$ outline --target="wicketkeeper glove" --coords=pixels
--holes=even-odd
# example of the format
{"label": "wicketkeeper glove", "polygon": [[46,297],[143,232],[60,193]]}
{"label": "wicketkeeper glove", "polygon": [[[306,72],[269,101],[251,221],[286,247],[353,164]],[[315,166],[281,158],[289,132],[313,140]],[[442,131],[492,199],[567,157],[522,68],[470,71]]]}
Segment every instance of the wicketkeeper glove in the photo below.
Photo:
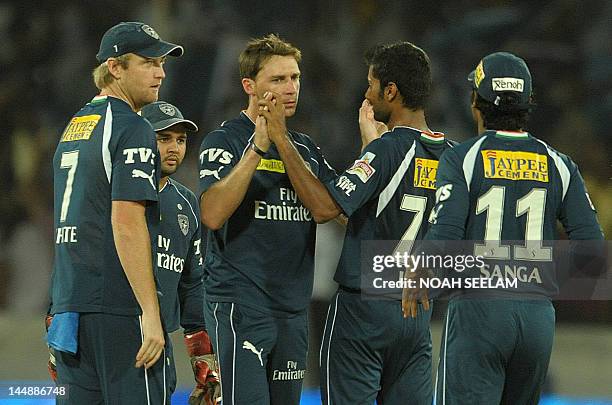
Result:
{"label": "wicketkeeper glove", "polygon": [[[49,354],[48,367],[48,371],[50,376],[54,382],[57,382],[57,375],[55,355],[54,349],[48,346]],[[45,316],[45,326],[47,333],[52,321],[53,316],[49,314]]]}
{"label": "wicketkeeper glove", "polygon": [[199,331],[192,334],[185,334],[184,339],[187,351],[191,359],[191,363],[194,373],[196,385],[189,398],[189,405],[216,405],[220,403],[221,395],[220,382],[218,376],[218,366],[207,331]]}

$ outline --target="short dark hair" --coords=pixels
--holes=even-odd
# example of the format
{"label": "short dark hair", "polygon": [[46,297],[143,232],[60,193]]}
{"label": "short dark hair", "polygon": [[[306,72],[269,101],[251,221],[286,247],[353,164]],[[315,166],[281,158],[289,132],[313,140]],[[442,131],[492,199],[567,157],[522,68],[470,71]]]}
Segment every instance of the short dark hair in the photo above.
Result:
{"label": "short dark hair", "polygon": [[391,82],[395,83],[403,99],[403,104],[413,110],[424,109],[430,96],[432,84],[430,61],[426,53],[420,48],[409,42],[397,42],[391,44],[379,45],[366,52],[365,57],[366,64],[372,67],[372,75],[380,81],[381,91]]}
{"label": "short dark hair", "polygon": [[246,47],[241,53],[239,57],[239,61],[240,77],[254,79],[265,61],[274,55],[283,56],[293,56],[298,64],[301,60],[301,51],[296,47],[285,41],[275,34],[270,34],[264,37],[251,39],[248,43]]}
{"label": "short dark hair", "polygon": [[529,120],[532,109],[535,105],[532,94],[529,108],[518,108],[514,106],[520,102],[518,93],[512,92],[508,92],[500,93],[498,103],[499,105],[489,102],[473,91],[472,94],[472,99],[475,106],[481,113],[484,123],[484,128],[492,130],[498,130],[517,131],[525,128]]}

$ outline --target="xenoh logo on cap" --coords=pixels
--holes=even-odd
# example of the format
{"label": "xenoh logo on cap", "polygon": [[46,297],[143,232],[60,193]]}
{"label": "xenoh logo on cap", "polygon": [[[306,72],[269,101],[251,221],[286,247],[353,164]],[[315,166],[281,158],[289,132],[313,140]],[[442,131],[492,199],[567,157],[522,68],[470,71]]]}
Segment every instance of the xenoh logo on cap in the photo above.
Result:
{"label": "xenoh logo on cap", "polygon": [[523,92],[524,86],[524,80],[519,78],[514,78],[507,77],[503,78],[492,78],[492,85],[493,91],[508,91]]}
{"label": "xenoh logo on cap", "polygon": [[545,182],[549,182],[547,156],[531,152],[495,150],[481,150],[483,160],[484,178],[492,178],[514,180],[527,180]]}
{"label": "xenoh logo on cap", "polygon": [[163,104],[159,106],[159,109],[165,114],[170,116],[174,116],[176,113],[175,109],[172,105],[168,104]]}
{"label": "xenoh logo on cap", "polygon": [[145,33],[157,40],[161,39],[160,38],[159,36],[153,28],[147,25],[142,25],[141,28]]}

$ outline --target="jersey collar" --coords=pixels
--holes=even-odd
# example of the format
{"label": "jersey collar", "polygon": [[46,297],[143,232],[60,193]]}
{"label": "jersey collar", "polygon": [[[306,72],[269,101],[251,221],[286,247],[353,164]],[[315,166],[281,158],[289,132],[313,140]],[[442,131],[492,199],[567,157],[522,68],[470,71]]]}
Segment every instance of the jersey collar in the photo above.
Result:
{"label": "jersey collar", "polygon": [[440,144],[444,143],[445,139],[445,134],[441,132],[432,131],[434,132],[423,131],[419,129],[411,127],[405,126],[396,126],[393,128],[405,128],[410,129],[419,133],[420,135],[420,139],[425,142],[433,144]]}
{"label": "jersey collar", "polygon": [[250,126],[255,127],[255,122],[252,121],[250,117],[246,114],[246,110],[242,110],[240,114],[241,119],[246,122],[251,124],[250,125]]}
{"label": "jersey collar", "polygon": [[497,130],[499,131],[495,131],[494,135],[499,138],[513,140],[524,139],[528,138],[529,134],[528,132],[518,131],[503,131]]}
{"label": "jersey collar", "polygon": [[97,95],[89,102],[92,104],[97,104],[105,102],[108,98],[108,96],[104,95],[103,96],[99,95]]}

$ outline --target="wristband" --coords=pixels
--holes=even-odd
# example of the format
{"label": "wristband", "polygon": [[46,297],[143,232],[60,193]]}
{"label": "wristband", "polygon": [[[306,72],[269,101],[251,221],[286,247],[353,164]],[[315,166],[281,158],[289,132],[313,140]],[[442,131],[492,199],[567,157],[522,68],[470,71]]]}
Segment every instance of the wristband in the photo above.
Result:
{"label": "wristband", "polygon": [[251,149],[255,152],[262,157],[264,157],[266,153],[266,152],[262,150],[256,145],[254,141],[251,141],[250,144]]}

